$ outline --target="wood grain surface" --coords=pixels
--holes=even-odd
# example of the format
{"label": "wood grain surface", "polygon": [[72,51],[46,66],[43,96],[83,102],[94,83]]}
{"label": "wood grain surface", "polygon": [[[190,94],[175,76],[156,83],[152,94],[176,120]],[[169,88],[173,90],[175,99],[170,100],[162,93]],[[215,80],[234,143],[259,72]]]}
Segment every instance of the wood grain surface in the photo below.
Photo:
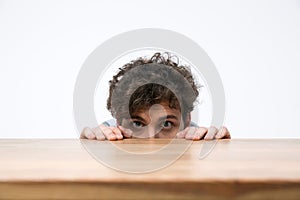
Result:
{"label": "wood grain surface", "polygon": [[[239,139],[210,141],[196,141],[176,140],[173,145],[178,148],[170,148],[147,162],[138,159],[128,162],[132,158],[127,155],[136,153],[143,154],[155,153],[170,144],[171,140],[155,139],[131,139],[113,142],[105,141],[94,141],[70,139],[1,139],[0,144],[0,199],[133,199],[286,199],[300,199],[300,139]],[[127,173],[107,167],[105,161],[97,161],[97,157],[88,153],[88,149],[96,149],[100,151],[115,164],[120,165],[120,169],[142,169],[137,167],[143,165],[150,168],[157,166],[165,160],[174,157],[180,147],[189,144],[183,155],[168,165],[147,173]],[[215,144],[210,153],[203,159],[198,158],[205,145],[212,146]]]}

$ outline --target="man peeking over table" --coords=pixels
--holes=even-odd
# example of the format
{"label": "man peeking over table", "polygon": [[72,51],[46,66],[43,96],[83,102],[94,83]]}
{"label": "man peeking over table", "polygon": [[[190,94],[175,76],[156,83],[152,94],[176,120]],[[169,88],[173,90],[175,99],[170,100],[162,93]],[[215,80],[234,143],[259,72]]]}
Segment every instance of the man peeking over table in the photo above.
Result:
{"label": "man peeking over table", "polygon": [[200,127],[191,121],[191,113],[198,96],[200,87],[195,82],[189,66],[183,66],[174,61],[174,57],[169,53],[156,53],[150,58],[139,58],[124,65],[110,81],[109,96],[107,102],[107,108],[111,113],[114,119],[106,121],[95,128],[84,128],[80,137],[81,139],[112,140],[121,140],[125,138],[175,138],[193,140],[199,140],[203,139],[207,140],[216,139],[231,138],[230,134],[226,127],[217,128],[213,126],[208,128]]}

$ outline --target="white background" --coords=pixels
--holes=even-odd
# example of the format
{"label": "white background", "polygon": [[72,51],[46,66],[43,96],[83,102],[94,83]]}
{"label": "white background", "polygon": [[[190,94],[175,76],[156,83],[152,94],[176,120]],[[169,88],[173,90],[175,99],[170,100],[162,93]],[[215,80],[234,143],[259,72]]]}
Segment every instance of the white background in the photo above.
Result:
{"label": "white background", "polygon": [[[187,36],[199,44],[208,54],[215,64],[223,81],[226,97],[226,125],[232,133],[233,138],[263,138],[300,137],[299,117],[300,109],[299,79],[300,65],[300,0],[282,1],[273,0],[267,1],[258,0],[240,1],[163,1],[159,0],[143,1],[120,0],[98,1],[0,1],[0,138],[78,138],[78,134],[73,121],[73,91],[76,78],[82,64],[89,54],[100,44],[114,35],[137,28],[162,28],[177,31]],[[103,119],[108,115],[103,110]]]}

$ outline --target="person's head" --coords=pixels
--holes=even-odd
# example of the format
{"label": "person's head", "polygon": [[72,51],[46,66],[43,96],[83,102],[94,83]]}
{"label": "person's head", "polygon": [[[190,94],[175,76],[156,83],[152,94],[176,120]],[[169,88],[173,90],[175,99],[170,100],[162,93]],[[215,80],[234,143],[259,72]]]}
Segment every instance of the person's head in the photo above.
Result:
{"label": "person's head", "polygon": [[199,93],[198,88],[196,84],[189,68],[185,66],[181,66],[177,63],[173,61],[169,53],[160,54],[156,52],[150,59],[144,58],[139,58],[128,63],[123,66],[110,82],[109,96],[107,102],[107,108],[116,119],[118,125],[131,129],[136,137],[148,137],[171,138],[181,129],[189,125],[190,121],[190,114],[194,107],[194,103]]}

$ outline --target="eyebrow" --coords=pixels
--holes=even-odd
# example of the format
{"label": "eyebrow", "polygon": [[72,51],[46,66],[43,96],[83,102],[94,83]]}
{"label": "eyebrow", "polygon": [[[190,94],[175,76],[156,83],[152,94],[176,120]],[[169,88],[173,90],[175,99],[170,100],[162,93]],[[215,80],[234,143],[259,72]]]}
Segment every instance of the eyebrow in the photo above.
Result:
{"label": "eyebrow", "polygon": [[146,122],[142,117],[135,115],[133,116],[131,116],[132,121],[133,119],[138,120],[144,123],[146,123]]}
{"label": "eyebrow", "polygon": [[[178,120],[178,117],[174,115],[168,115],[166,116],[160,117],[159,120],[160,121],[167,119],[173,119]],[[142,117],[135,115],[131,117],[132,121],[133,119],[138,120],[144,123],[146,123],[146,122]]]}
{"label": "eyebrow", "polygon": [[160,118],[159,119],[159,120],[170,119],[174,119],[178,120],[178,117],[174,115],[166,115],[168,116],[164,116]]}

